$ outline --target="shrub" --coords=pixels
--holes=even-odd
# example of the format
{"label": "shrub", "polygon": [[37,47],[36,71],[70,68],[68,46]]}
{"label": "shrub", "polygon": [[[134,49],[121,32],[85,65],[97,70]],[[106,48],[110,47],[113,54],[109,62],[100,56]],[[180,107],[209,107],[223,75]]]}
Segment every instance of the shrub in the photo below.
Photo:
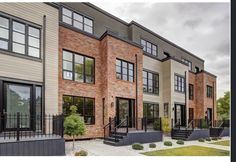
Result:
{"label": "shrub", "polygon": [[82,150],[80,151],[75,153],[75,156],[87,156],[88,155],[87,151]]}
{"label": "shrub", "polygon": [[166,146],[172,146],[172,142],[170,141],[165,141],[164,144]]}
{"label": "shrub", "polygon": [[221,138],[223,137],[218,137],[219,140],[223,139]]}
{"label": "shrub", "polygon": [[184,145],[184,141],[182,140],[178,140],[176,143],[180,145]]}
{"label": "shrub", "polygon": [[218,139],[218,137],[212,137],[212,140],[217,141]]}
{"label": "shrub", "polygon": [[132,146],[132,149],[137,150],[143,150],[144,148],[142,144],[138,143],[134,143]]}
{"label": "shrub", "polygon": [[211,141],[211,140],[210,136],[209,138],[204,139],[207,141]]}
{"label": "shrub", "polygon": [[170,122],[169,118],[161,118],[162,126],[162,131],[165,133],[169,133],[171,131]]}
{"label": "shrub", "polygon": [[198,139],[199,142],[204,142],[206,141],[202,138]]}
{"label": "shrub", "polygon": [[208,125],[206,120],[205,119],[201,119],[202,128],[208,128]]}
{"label": "shrub", "polygon": [[151,143],[150,145],[149,143],[149,148],[156,148],[156,144],[155,143]]}

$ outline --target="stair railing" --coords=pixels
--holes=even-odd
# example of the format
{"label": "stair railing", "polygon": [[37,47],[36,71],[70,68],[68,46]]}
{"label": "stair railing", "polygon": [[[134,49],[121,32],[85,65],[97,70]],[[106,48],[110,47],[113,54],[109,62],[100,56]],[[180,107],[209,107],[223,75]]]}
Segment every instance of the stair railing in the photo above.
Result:
{"label": "stair railing", "polygon": [[108,137],[109,136],[111,136],[112,128],[113,124],[115,128],[116,117],[113,118],[109,117],[109,123],[104,126],[104,139]]}
{"label": "stair railing", "polygon": [[128,117],[125,118],[127,119],[125,119],[119,123],[119,124],[115,126],[114,131],[115,138],[115,142],[117,142],[117,130],[123,126],[124,126],[125,122],[126,124],[125,128],[126,126],[126,133],[128,133],[129,121]]}
{"label": "stair railing", "polygon": [[186,128],[187,131],[190,126],[192,127],[192,132],[194,129],[194,120],[191,120],[188,124]]}

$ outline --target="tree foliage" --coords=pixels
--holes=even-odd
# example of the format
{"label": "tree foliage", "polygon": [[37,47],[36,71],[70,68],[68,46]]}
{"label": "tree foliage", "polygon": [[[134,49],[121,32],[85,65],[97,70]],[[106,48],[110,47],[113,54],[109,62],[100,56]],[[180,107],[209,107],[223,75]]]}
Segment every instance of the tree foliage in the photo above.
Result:
{"label": "tree foliage", "polygon": [[230,107],[230,92],[228,91],[226,92],[225,92],[223,97],[219,98],[217,101],[217,114],[219,119],[223,119],[224,120],[229,119]]}

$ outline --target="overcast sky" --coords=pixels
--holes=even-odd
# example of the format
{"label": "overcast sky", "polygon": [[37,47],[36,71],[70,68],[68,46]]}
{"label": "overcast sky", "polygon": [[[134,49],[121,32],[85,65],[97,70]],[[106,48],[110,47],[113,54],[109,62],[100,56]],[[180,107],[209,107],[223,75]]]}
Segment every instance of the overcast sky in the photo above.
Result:
{"label": "overcast sky", "polygon": [[230,90],[230,54],[229,48],[230,44],[229,37],[230,32],[229,28],[230,24],[229,7],[230,7],[229,3],[114,3],[96,2],[94,4],[108,12],[128,22],[133,20],[141,24],[178,45],[182,47],[205,60],[205,70],[217,75],[217,98],[223,96],[224,92]]}

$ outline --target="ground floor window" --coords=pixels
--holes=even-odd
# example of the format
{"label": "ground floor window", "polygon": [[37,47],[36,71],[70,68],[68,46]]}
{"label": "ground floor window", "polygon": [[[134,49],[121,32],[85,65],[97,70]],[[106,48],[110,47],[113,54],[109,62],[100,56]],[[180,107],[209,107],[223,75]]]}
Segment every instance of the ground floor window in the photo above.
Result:
{"label": "ground floor window", "polygon": [[69,114],[70,112],[70,106],[74,105],[77,106],[78,110],[78,112],[82,117],[83,115],[84,120],[86,124],[95,124],[95,102],[94,98],[80,97],[76,96],[72,96],[64,95],[63,98],[63,113],[65,114]]}
{"label": "ground floor window", "polygon": [[159,117],[159,104],[157,103],[144,103],[143,106],[143,115],[145,118],[146,116],[148,120],[151,120]]}

